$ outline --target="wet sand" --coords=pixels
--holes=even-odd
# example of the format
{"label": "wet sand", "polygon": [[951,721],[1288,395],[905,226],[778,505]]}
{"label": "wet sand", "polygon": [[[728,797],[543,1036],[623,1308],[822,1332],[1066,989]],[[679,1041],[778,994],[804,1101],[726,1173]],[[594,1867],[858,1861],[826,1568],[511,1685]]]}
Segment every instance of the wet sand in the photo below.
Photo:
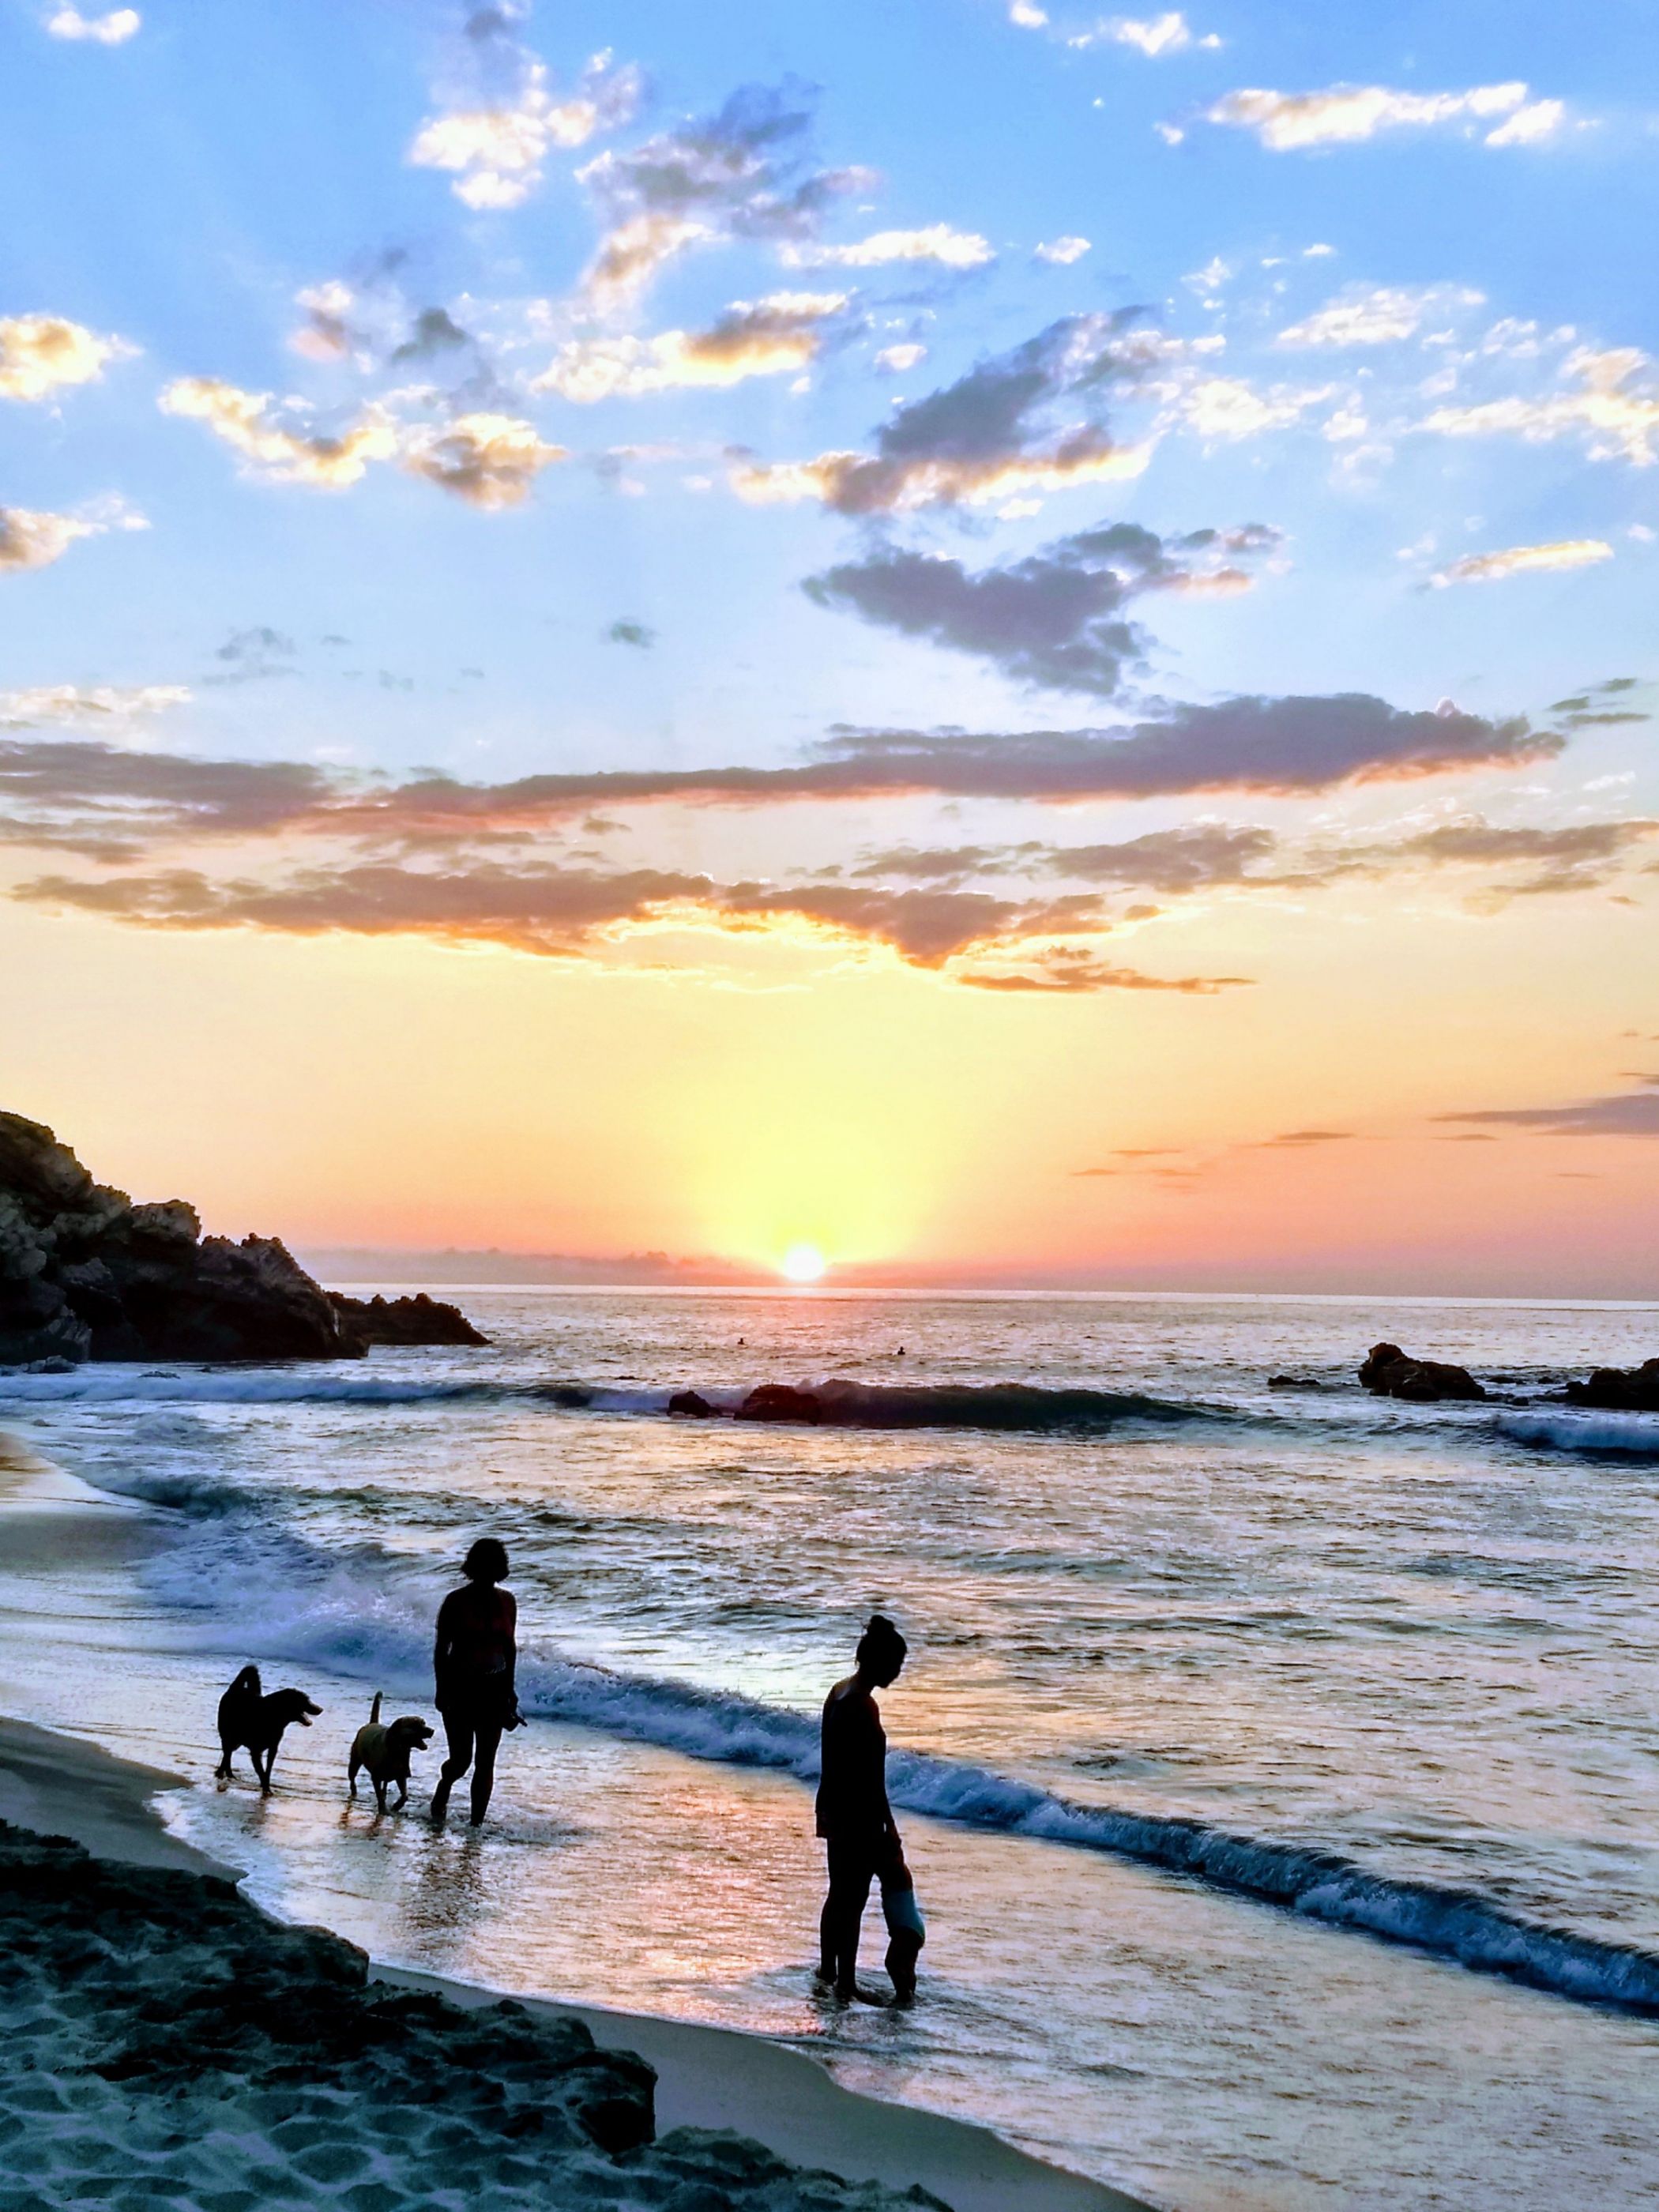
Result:
{"label": "wet sand", "polygon": [[[987,2130],[919,2110],[884,2103],[842,2088],[812,2059],[756,2036],[649,2017],[534,2001],[522,2004],[528,2038],[591,2039],[600,2053],[638,2053],[655,2072],[655,2147],[629,2151],[624,2160],[659,2164],[643,2203],[672,2203],[676,2189],[718,2187],[726,2203],[781,2212],[821,2205],[880,2212],[902,2203],[939,2202],[957,2212],[1144,2212],[1136,2199],[1031,2159]],[[0,1819],[37,1837],[68,1837],[109,1869],[131,1868],[203,1882],[204,1911],[237,1873],[169,1833],[154,1807],[158,1796],[192,1786],[177,1777],[116,1758],[76,1736],[0,1718]],[[9,1439],[0,1438],[0,1496],[9,1558],[27,1551],[31,1566],[48,1572],[53,1558],[146,1548],[145,1516],[106,1501]],[[67,2162],[62,2142],[95,2147],[98,2130],[130,2124],[143,2136],[147,2107],[112,2100],[101,2081],[59,2111],[21,2115],[45,2162],[33,2176],[41,2205],[76,2203],[90,2169]],[[367,2159],[386,2208],[424,2202],[416,2175],[389,2171],[367,2101],[359,2136],[337,2080],[329,2092],[331,2155],[344,2172]],[[421,2034],[459,2033],[453,2015],[499,2005],[497,1994],[402,1969],[368,1965],[368,1989],[443,2000],[439,2028],[422,2024]],[[558,2169],[562,2203],[622,2203],[589,2169],[597,2153],[586,2144]],[[33,2022],[46,2040],[38,2064],[76,2066],[65,2025],[46,2002]],[[246,1946],[249,1915],[281,1949],[294,1936],[236,1896],[230,1935]],[[149,1941],[142,1882],[104,1910],[125,1917],[138,1950]],[[246,2134],[276,2126],[268,2099],[252,2092],[236,2124]],[[745,2147],[710,2151],[699,2131],[733,2131]],[[58,1869],[59,1913],[72,1912],[76,1884]],[[387,2081],[377,2077],[363,2092],[384,2104]],[[267,2194],[278,2178],[276,2165],[258,2184]],[[281,2163],[282,2139],[259,2150]],[[117,2162],[130,2146],[106,2145]],[[527,2171],[513,2185],[532,2188]]]}

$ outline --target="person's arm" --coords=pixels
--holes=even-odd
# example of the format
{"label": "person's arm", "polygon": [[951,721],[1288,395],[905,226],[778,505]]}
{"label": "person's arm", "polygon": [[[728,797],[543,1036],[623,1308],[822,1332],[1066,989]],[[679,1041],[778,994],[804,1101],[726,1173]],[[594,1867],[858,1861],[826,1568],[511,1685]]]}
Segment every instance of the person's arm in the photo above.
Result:
{"label": "person's arm", "polygon": [[503,1620],[507,1644],[507,1678],[509,1710],[516,1720],[519,1716],[516,1686],[516,1621],[517,1618],[516,1600],[510,1592],[501,1591],[500,1595],[503,1606]]}
{"label": "person's arm", "polygon": [[441,1705],[443,1695],[443,1677],[453,1640],[450,1619],[453,1600],[453,1596],[445,1598],[439,1609],[435,1629],[433,1662],[434,1686],[434,1701]]}
{"label": "person's arm", "polygon": [[884,1832],[887,1835],[902,1857],[902,1845],[887,1795],[885,1773],[886,1763],[886,1739],[881,1727],[878,1708],[872,1698],[869,1701],[872,1726],[878,1743],[878,1788]]}

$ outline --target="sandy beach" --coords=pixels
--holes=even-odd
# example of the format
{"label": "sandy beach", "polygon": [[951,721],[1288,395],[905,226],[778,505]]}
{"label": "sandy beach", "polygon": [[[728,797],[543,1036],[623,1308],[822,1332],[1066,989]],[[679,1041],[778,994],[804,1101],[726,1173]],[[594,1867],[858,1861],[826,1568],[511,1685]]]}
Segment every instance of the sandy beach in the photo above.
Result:
{"label": "sandy beach", "polygon": [[[24,2058],[0,2094],[0,2142],[31,2207],[174,2199],[223,2212],[268,2203],[339,2203],[368,2212],[428,2205],[559,2203],[878,2212],[902,2204],[945,2204],[954,2212],[1137,2212],[1137,2200],[1030,2159],[984,2129],[852,2094],[811,2059],[753,2035],[550,2002],[503,2002],[494,1992],[375,1963],[338,1937],[277,1923],[234,1890],[237,1872],[168,1832],[155,1801],[191,1784],[68,1735],[7,1718],[0,1727],[0,1904],[13,1970],[1,2010]],[[0,1456],[9,1558],[20,1547],[38,1571],[64,1547],[144,1547],[144,1522],[10,1442]]]}

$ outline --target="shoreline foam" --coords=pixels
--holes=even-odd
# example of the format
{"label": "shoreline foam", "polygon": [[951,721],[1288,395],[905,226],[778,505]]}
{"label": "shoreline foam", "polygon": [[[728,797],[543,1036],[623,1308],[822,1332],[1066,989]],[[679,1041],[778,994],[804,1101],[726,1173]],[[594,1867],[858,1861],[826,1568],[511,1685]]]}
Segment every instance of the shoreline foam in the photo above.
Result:
{"label": "shoreline foam", "polygon": [[[684,2149],[687,2182],[702,2178],[729,2191],[732,2204],[781,2212],[820,2204],[864,2212],[889,2212],[916,2185],[958,2212],[1146,2212],[1139,2201],[1027,2156],[988,2130],[913,2107],[892,2106],[841,2087],[814,2059],[757,2036],[546,2000],[512,2000],[513,2007],[549,2033],[590,2035],[600,2052],[639,2052],[656,2071],[659,2135],[738,2132],[801,2173],[773,2172],[761,2196],[762,2166],[702,2145]],[[68,1837],[102,1863],[202,1880],[204,1897],[219,1896],[235,1872],[171,1834],[153,1808],[155,1796],[185,1787],[177,1778],[109,1755],[88,1742],[21,1722],[0,1719],[0,1821]],[[369,1984],[435,1998],[463,2013],[501,2004],[500,1994],[403,1968],[368,1964]],[[238,1906],[271,1929],[273,1944],[294,1934],[239,1897]],[[376,2142],[385,2115],[379,2104],[364,2112],[364,2127]],[[846,2179],[844,2191],[822,2182],[826,2166]],[[343,2160],[354,2154],[349,2141],[333,2147]],[[337,1938],[339,1953],[359,1955]],[[696,2160],[714,2161],[704,2177]]]}

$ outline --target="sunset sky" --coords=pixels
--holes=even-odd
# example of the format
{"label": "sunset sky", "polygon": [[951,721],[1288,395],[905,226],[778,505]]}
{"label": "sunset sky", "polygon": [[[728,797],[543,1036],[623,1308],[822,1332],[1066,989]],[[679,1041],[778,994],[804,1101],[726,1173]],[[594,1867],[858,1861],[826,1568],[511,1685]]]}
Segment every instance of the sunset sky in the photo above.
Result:
{"label": "sunset sky", "polygon": [[839,1273],[1129,1285],[1652,1296],[1659,1173],[1659,769],[1653,759],[1659,462],[1659,100],[1648,4],[1219,5],[1121,16],[1020,0],[449,7],[412,0],[166,0],[118,10],[3,0],[0,79],[0,1105],[53,1125],[101,1176],[301,1245],[718,1255],[769,1268],[805,1241]]}

